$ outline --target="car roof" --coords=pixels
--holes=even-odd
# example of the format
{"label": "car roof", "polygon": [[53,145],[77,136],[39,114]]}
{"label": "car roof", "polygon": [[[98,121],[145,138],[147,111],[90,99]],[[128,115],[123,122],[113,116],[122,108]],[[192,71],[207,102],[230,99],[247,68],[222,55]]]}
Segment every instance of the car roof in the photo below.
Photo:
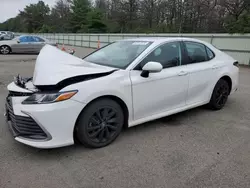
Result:
{"label": "car roof", "polygon": [[36,35],[21,35],[17,37],[35,37],[44,38]]}
{"label": "car roof", "polygon": [[18,38],[23,37],[37,37],[42,39],[46,41],[50,41],[49,40],[43,37],[35,35],[19,35],[21,36],[17,36]]}
{"label": "car roof", "polygon": [[161,42],[176,41],[185,40],[197,42],[203,43],[205,42],[194,38],[178,37],[137,37],[139,38],[123,39],[119,41],[139,41],[152,42],[163,43]]}
{"label": "car roof", "polygon": [[31,36],[33,35],[21,35],[18,37],[24,37]]}

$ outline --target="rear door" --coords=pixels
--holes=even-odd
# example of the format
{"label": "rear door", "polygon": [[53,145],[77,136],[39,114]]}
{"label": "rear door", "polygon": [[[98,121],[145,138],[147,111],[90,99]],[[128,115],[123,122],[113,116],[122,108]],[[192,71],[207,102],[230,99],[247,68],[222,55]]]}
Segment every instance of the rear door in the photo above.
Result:
{"label": "rear door", "polygon": [[40,52],[40,51],[43,47],[45,44],[45,40],[39,37],[35,36],[33,37],[35,42],[34,41],[35,45],[34,43],[34,48],[37,53]]}
{"label": "rear door", "polygon": [[37,46],[35,38],[33,36],[29,36],[26,38],[28,38],[26,46],[27,52],[31,52],[34,53],[32,52],[37,52]]}
{"label": "rear door", "polygon": [[183,41],[183,44],[185,53],[184,62],[186,65],[187,70],[189,73],[189,83],[187,101],[187,105],[193,105],[209,101],[211,92],[212,91],[217,78],[218,66],[217,67],[218,62],[214,59],[215,55],[208,47],[201,43],[190,41]]}

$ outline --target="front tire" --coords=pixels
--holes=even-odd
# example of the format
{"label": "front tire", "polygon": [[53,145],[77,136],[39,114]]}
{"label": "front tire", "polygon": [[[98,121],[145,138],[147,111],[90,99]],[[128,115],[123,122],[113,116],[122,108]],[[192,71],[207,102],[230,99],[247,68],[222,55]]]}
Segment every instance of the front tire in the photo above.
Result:
{"label": "front tire", "polygon": [[6,55],[10,53],[11,52],[11,48],[9,46],[3,45],[4,46],[0,46],[0,53],[4,55]]}
{"label": "front tire", "polygon": [[230,89],[229,85],[227,81],[223,79],[220,79],[217,83],[213,91],[212,96],[208,105],[212,110],[218,110],[222,109],[225,105],[227,101],[228,97],[230,93]]}
{"label": "front tire", "polygon": [[88,106],[86,108],[80,115],[76,125],[76,135],[79,142],[85,146],[93,148],[98,148],[106,146],[113,142],[119,135],[122,129],[124,122],[124,116],[123,111],[121,107],[118,103],[110,99],[100,99],[95,101]]}

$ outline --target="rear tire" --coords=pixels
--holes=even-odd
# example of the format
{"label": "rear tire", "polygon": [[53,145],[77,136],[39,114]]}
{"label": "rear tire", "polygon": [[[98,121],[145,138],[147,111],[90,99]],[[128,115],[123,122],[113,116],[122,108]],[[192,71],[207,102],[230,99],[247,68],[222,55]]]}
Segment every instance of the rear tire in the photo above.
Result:
{"label": "rear tire", "polygon": [[11,48],[9,46],[5,45],[1,46],[0,47],[0,53],[4,55],[6,55],[10,53],[11,52]]}
{"label": "rear tire", "polygon": [[218,110],[222,109],[225,105],[227,101],[228,97],[230,93],[230,89],[229,85],[227,81],[223,79],[220,79],[215,86],[214,90],[213,91],[212,96],[208,105],[209,108],[213,110]]}
{"label": "rear tire", "polygon": [[123,111],[120,105],[116,102],[110,99],[106,98],[104,99],[96,100],[88,106],[86,108],[80,115],[78,120],[76,124],[76,132],[77,140],[82,144],[87,147],[94,148],[98,148],[106,146],[110,144],[118,137],[121,132],[124,122],[124,116]]}

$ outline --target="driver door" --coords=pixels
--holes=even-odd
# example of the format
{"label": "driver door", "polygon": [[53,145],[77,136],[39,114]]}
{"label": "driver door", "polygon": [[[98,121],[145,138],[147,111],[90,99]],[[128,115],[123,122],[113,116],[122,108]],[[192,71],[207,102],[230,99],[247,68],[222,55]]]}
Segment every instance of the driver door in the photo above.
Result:
{"label": "driver door", "polygon": [[[139,119],[176,109],[182,107],[186,106],[186,100],[188,89],[188,74],[185,68],[185,66],[181,66],[183,51],[180,42],[172,42],[163,44],[151,52],[134,70],[130,71],[130,76],[132,84],[132,91],[134,114],[134,120],[139,120]],[[148,77],[141,77],[142,68],[148,61],[153,61],[161,63],[163,67],[163,71],[156,73],[150,73]]]}

